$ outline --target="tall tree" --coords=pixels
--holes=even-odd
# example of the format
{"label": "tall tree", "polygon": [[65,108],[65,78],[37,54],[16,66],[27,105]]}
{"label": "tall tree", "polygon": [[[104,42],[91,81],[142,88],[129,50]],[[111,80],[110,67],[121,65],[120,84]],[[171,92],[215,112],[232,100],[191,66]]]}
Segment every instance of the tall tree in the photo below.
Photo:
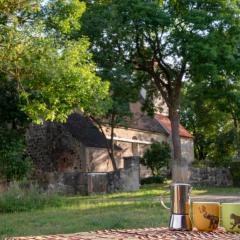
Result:
{"label": "tall tree", "polygon": [[202,82],[198,84],[191,83],[185,85],[183,93],[183,99],[181,107],[181,120],[190,132],[191,131],[194,136],[194,150],[196,163],[202,165],[207,164],[212,166],[217,163],[218,165],[227,162],[223,159],[228,159],[231,157],[232,147],[230,146],[233,142],[228,140],[233,139],[227,136],[232,136],[232,126],[229,113],[224,112],[219,109],[217,105],[218,99],[213,99],[213,92],[222,92],[216,88],[206,88],[201,84],[206,85],[208,84]]}
{"label": "tall tree", "polygon": [[45,120],[50,120],[65,121],[70,113],[72,113],[76,108],[81,109],[85,112],[100,114],[108,107],[108,90],[109,84],[103,81],[95,74],[96,67],[88,50],[90,44],[87,38],[81,38],[76,41],[70,39],[70,32],[80,29],[80,18],[85,10],[85,4],[77,0],[69,1],[52,0],[47,2],[34,0],[31,1],[11,0],[0,2],[0,29],[1,33],[0,42],[0,72],[7,76],[8,81],[16,81],[23,102],[22,109],[30,118],[36,122],[41,122]]}
{"label": "tall tree", "polygon": [[[90,117],[96,124],[102,133],[105,137],[109,156],[111,160],[112,164],[114,170],[117,170],[117,163],[115,157],[114,131],[118,126],[124,127],[128,127],[127,121],[132,117],[132,113],[130,109],[130,104],[139,100],[139,94],[141,86],[132,80],[134,74],[130,66],[128,68],[124,63],[121,55],[114,55],[110,52],[102,51],[98,51],[96,48],[93,52],[93,58],[97,65],[97,75],[103,79],[107,79],[110,83],[111,105],[103,118],[96,117],[96,114],[91,114]],[[83,15],[83,31],[76,31],[72,34],[74,39],[79,39],[79,37],[82,37],[82,33],[89,36],[95,35],[97,32],[101,34],[101,28],[96,28],[95,22],[98,22],[98,24],[104,24],[102,13],[102,7],[96,16],[95,13],[95,9],[96,8],[92,9],[92,4],[86,0],[87,8],[91,13],[91,19],[93,20],[89,19],[89,14]],[[105,134],[104,127],[108,126],[110,130],[109,134]],[[97,46],[93,42],[92,47]],[[104,42],[102,48],[106,47]],[[93,40],[92,38],[89,39]]]}
{"label": "tall tree", "polygon": [[222,75],[220,79],[216,82],[216,86],[218,90],[219,91],[212,91],[211,98],[215,103],[216,107],[227,116],[228,116],[228,120],[231,122],[232,128],[234,131],[234,144],[236,151],[236,158],[240,159],[240,80],[239,75],[234,75],[229,76],[223,75]]}
{"label": "tall tree", "polygon": [[[207,79],[199,83],[188,84],[184,90],[184,100],[182,106],[181,117],[188,129],[192,131],[195,137],[195,155],[197,160],[201,161],[210,160],[212,165],[215,163],[221,164],[222,163],[228,164],[234,157],[239,159],[239,139],[240,135],[239,130],[239,120],[240,83],[238,75],[238,69],[234,69],[231,65],[232,73],[227,75],[223,73],[212,83]],[[209,86],[207,89],[201,86],[202,84]]]}
{"label": "tall tree", "polygon": [[0,174],[8,179],[18,179],[28,175],[31,167],[30,161],[25,151],[24,137],[26,124],[30,119],[38,123],[48,120],[65,121],[69,115],[76,109],[80,109],[84,112],[89,114],[94,113],[98,115],[105,113],[109,106],[109,82],[103,82],[96,74],[96,66],[88,49],[90,43],[85,36],[76,41],[70,38],[71,32],[81,29],[80,19],[85,9],[85,4],[76,0],[51,0],[47,1],[39,0],[0,0],[0,117]]}
{"label": "tall tree", "polygon": [[[186,176],[187,174],[181,171],[186,164],[185,160],[181,158],[181,147],[179,133],[179,118],[181,91],[184,81],[191,79],[199,81],[205,78],[210,78],[213,80],[220,69],[216,65],[220,62],[222,67],[227,63],[226,59],[233,55],[232,51],[236,44],[239,34],[239,1],[227,1],[215,0],[217,1],[185,0],[178,1],[172,0],[155,1],[131,0],[108,0],[104,1],[87,1],[89,10],[84,17],[83,32],[89,36],[92,42],[92,51],[100,68],[103,68],[113,72],[121,69],[122,73],[126,73],[130,81],[137,81],[150,90],[152,85],[164,99],[169,109],[169,116],[171,121],[172,133],[172,140],[174,152],[172,168],[173,181],[187,181]],[[104,58],[100,59],[96,56],[101,56]]]}

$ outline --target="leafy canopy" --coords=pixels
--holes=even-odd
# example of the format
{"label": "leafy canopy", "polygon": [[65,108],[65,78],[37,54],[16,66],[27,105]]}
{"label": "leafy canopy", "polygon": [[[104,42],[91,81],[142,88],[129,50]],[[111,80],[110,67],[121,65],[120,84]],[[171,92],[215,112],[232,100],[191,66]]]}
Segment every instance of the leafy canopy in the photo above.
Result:
{"label": "leafy canopy", "polygon": [[1,33],[0,42],[0,72],[5,74],[7,78],[17,82],[18,86],[18,90],[22,98],[22,109],[34,122],[41,122],[44,120],[50,120],[65,121],[68,115],[72,113],[75,109],[80,109],[85,112],[98,114],[101,115],[109,105],[108,96],[108,90],[109,86],[108,82],[104,82],[95,74],[96,70],[96,66],[92,60],[92,54],[88,52],[89,42],[87,38],[83,37],[77,40],[71,40],[69,35],[71,32],[80,28],[79,19],[85,10],[85,4],[76,0],[72,1],[51,0],[45,4],[41,1],[8,1],[0,1],[0,8],[2,11],[0,15],[0,29]]}
{"label": "leafy canopy", "polygon": [[[206,79],[213,83],[224,70],[229,74],[228,66],[239,65],[239,47],[240,31],[239,24],[240,16],[239,1],[205,0],[165,0],[161,1],[149,0],[104,0],[102,1],[87,1],[88,9],[83,18],[84,23],[82,27],[83,33],[89,36],[92,43],[91,52],[105,58],[104,65],[100,58],[95,60],[103,72],[117,72],[122,76],[127,76],[128,80],[147,89],[147,106],[153,114],[153,103],[154,96],[162,96],[168,107],[172,130],[173,156],[173,166],[185,161],[181,157],[181,144],[179,134],[179,116],[181,101],[181,89],[187,81],[202,82]],[[173,172],[173,179],[179,181],[186,181],[178,176],[178,167]]]}
{"label": "leafy canopy", "polygon": [[[221,75],[213,82],[206,78],[204,81],[195,83],[187,84],[184,90],[184,98],[181,110],[181,116],[182,120],[188,129],[193,132],[194,136],[195,156],[197,161],[206,162],[211,165],[223,165],[228,166],[233,159],[239,156],[240,146],[240,133],[239,129],[240,125],[239,105],[240,101],[240,83],[238,74],[236,71],[232,71],[231,77],[224,74]],[[203,86],[208,86],[207,88]]]}
{"label": "leafy canopy", "polygon": [[[189,0],[185,1],[158,1],[124,0],[122,1],[112,0],[110,1],[86,1],[88,4],[88,9],[83,18],[84,23],[81,30],[90,37],[92,44],[92,50],[97,56],[96,61],[105,73],[114,72],[121,73],[122,76],[126,76],[133,81],[137,81],[147,89],[153,89],[148,86],[153,85],[164,98],[169,107],[178,107],[180,98],[180,90],[183,83],[183,79],[188,80],[191,78],[203,79],[207,77],[213,77],[219,73],[221,67],[226,64],[230,64],[229,60],[236,61],[233,54],[236,49],[239,38],[239,8],[238,1],[224,1],[220,0],[214,1],[195,1]],[[149,91],[149,94],[154,93],[154,91]],[[104,57],[104,64],[101,59]]]}

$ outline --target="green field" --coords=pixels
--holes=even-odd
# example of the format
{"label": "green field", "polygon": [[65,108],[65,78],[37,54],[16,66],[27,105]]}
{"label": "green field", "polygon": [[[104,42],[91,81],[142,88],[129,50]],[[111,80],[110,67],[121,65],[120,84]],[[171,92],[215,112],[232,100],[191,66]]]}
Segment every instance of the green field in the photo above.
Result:
{"label": "green field", "polygon": [[[131,193],[123,193],[89,196],[76,196],[72,197],[62,196],[57,199],[56,206],[51,202],[51,206],[46,205],[40,210],[32,210],[20,212],[4,213],[0,214],[0,234],[1,238],[8,236],[36,235],[66,233],[71,233],[83,231],[88,231],[100,229],[110,229],[133,228],[148,227],[167,226],[169,213],[159,204],[158,196],[168,189],[168,184],[158,185],[154,185],[146,185],[137,192]],[[194,188],[193,194],[201,195],[202,194],[240,194],[240,188]]]}

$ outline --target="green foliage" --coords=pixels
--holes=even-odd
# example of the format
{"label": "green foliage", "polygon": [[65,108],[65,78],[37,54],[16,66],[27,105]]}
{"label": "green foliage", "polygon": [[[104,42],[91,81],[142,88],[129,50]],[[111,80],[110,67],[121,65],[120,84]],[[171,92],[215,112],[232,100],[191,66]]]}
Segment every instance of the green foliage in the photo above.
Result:
{"label": "green foliage", "polygon": [[[175,84],[182,77],[181,72],[185,73],[185,81],[192,78],[200,80],[207,78],[214,78],[225,65],[229,66],[229,60],[236,65],[237,55],[234,55],[237,50],[239,35],[239,6],[236,1],[224,1],[220,0],[204,2],[200,0],[194,2],[190,0],[184,1],[165,1],[119,0],[113,0],[109,1],[85,1],[88,5],[87,11],[83,16],[83,21],[82,32],[90,37],[93,46],[92,51],[97,54],[96,61],[106,73],[113,72],[117,72],[129,77],[128,78],[146,86],[152,85],[160,91],[168,105],[175,104],[170,98],[171,94],[167,95],[167,86],[171,85],[173,93],[177,89]],[[136,72],[141,74],[140,80]]]}
{"label": "green foliage", "polygon": [[[191,131],[194,136],[194,153],[196,161],[200,161],[199,164],[208,164],[205,162],[214,159],[221,162],[222,157],[226,157],[226,155],[219,154],[219,158],[215,158],[215,155],[218,154],[217,147],[221,145],[220,139],[224,141],[224,137],[231,129],[227,123],[228,120],[225,114],[218,110],[214,105],[214,101],[209,100],[209,96],[206,91],[202,86],[202,84],[189,84],[185,86],[183,94],[183,98],[181,110],[181,121],[188,130]],[[221,153],[226,148],[220,149]],[[218,136],[223,136],[221,137],[218,141]]]}
{"label": "green foliage", "polygon": [[[240,148],[240,133],[239,129],[240,123],[239,108],[240,90],[239,85],[240,81],[237,75],[238,69],[232,69],[232,75],[227,77],[224,73],[213,82],[206,79],[200,83],[196,83],[186,84],[184,90],[181,115],[182,123],[194,134],[194,140],[195,156],[198,161],[204,161],[211,166],[228,166],[234,157],[239,156]],[[202,85],[210,86],[206,88]]]}
{"label": "green foliage", "polygon": [[73,31],[74,30],[78,30],[80,27],[80,23],[79,19],[85,11],[86,7],[84,3],[77,0],[71,0],[71,2],[67,1],[57,0],[51,0],[48,4],[44,6],[40,14],[46,17],[46,24],[48,29],[54,29],[55,32],[56,30],[56,34],[63,33],[63,34],[67,34]]}
{"label": "green foliage", "polygon": [[6,75],[2,74],[0,74],[0,117],[1,115],[0,122],[0,126],[4,127],[5,129],[6,125],[10,126],[15,129],[17,128],[21,132],[22,128],[24,128],[27,124],[29,122],[25,113],[21,111],[20,106],[21,103],[18,91],[17,89],[18,87],[16,82],[7,79]]}
{"label": "green foliage", "polygon": [[124,59],[121,53],[115,54],[115,49],[113,49],[117,39],[115,36],[111,45],[110,40],[108,35],[102,36],[105,27],[109,27],[106,24],[111,17],[107,6],[111,2],[103,1],[92,2],[86,1],[87,7],[87,11],[83,14],[81,31],[74,31],[73,36],[76,40],[83,35],[87,35],[92,43],[90,48],[93,55],[93,59],[98,66],[97,73],[102,79],[108,79],[110,82],[110,89],[112,104],[106,114],[108,120],[114,118],[113,122],[109,121],[108,124],[113,127],[121,125],[123,126],[127,126],[126,122],[126,118],[131,116],[131,112],[129,108],[129,103],[138,101],[140,88],[141,86],[132,80],[133,76],[131,62],[128,67],[124,63]]}
{"label": "green foliage", "polygon": [[1,115],[0,124],[0,176],[5,179],[9,181],[15,179],[21,179],[27,177],[31,174],[32,166],[32,161],[27,155],[25,151],[24,137],[25,129],[28,123],[27,117],[25,113],[20,110],[20,99],[19,95],[17,91],[17,82],[7,79],[6,75],[0,74],[0,117]]}
{"label": "green foliage", "polygon": [[23,187],[21,187],[21,183],[16,182],[11,183],[11,184],[6,192],[1,193],[0,200],[0,212],[3,213],[10,213],[15,212],[30,211],[38,209],[43,209],[47,207],[57,207],[61,206],[61,202],[60,197],[55,194],[50,194],[41,192],[38,187],[37,185],[29,185],[31,186],[27,189],[23,189]]}
{"label": "green foliage", "polygon": [[25,152],[25,145],[22,136],[17,133],[16,131],[3,129],[0,128],[0,176],[8,181],[13,180],[19,180],[29,176],[31,174],[32,170],[32,162]]}
{"label": "green foliage", "polygon": [[100,115],[106,111],[110,104],[108,96],[109,84],[95,75],[96,67],[88,50],[89,46],[89,42],[87,38],[83,37],[76,41],[70,39],[70,33],[80,28],[79,20],[85,9],[85,4],[78,1],[65,1],[52,0],[45,3],[36,1],[31,1],[11,6],[11,1],[0,3],[0,9],[3,8],[2,17],[5,21],[0,22],[1,35],[0,40],[0,73],[4,73],[8,79],[17,82],[19,92],[22,98],[22,110],[34,121],[38,123],[47,120],[65,121],[69,115],[76,109],[80,109],[87,113],[94,113]]}
{"label": "green foliage", "polygon": [[[55,44],[54,39],[48,39],[48,41],[36,43],[31,48],[32,55],[26,57],[22,67],[27,74],[24,77],[22,81],[26,89],[22,92],[22,96],[28,104],[21,108],[36,122],[43,120],[52,120],[62,121],[66,120],[68,115],[72,113],[76,109],[80,109],[88,114],[93,113],[97,115],[101,115],[107,107],[108,86],[108,82],[102,82],[100,78],[95,75],[95,64],[90,60],[91,54],[87,52],[89,44],[86,38],[78,41],[72,41],[65,44],[65,48],[61,50],[61,55],[58,51],[63,47],[60,45],[54,49]],[[29,76],[34,76],[35,77],[29,80]],[[37,45],[39,49],[34,51],[34,50]],[[33,62],[33,66],[29,64]]]}
{"label": "green foliage", "polygon": [[141,163],[151,169],[153,175],[156,176],[160,176],[161,174],[161,168],[166,167],[171,159],[171,152],[170,147],[168,143],[163,142],[161,143],[153,143],[149,149],[147,149],[143,156],[141,160]]}

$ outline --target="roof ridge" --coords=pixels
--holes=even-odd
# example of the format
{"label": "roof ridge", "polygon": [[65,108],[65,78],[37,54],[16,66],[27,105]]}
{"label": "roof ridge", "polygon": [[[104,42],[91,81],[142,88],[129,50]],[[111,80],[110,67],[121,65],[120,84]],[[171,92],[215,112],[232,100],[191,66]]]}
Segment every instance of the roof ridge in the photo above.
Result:
{"label": "roof ridge", "polygon": [[[160,113],[155,113],[154,116],[155,118],[162,127],[167,130],[167,131],[170,135],[172,131],[171,126],[171,122],[169,116],[164,115]],[[179,133],[180,137],[191,138],[193,138],[192,134],[180,123],[179,124]],[[160,119],[161,118],[163,119]]]}

